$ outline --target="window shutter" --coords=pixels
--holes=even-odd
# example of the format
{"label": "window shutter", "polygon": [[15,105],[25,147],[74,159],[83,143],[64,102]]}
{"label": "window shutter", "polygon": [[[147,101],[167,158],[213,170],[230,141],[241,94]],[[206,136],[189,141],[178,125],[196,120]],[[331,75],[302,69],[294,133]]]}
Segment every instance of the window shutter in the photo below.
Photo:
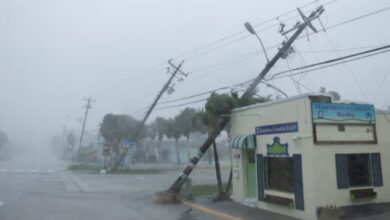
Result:
{"label": "window shutter", "polygon": [[302,162],[301,155],[293,155],[293,164],[294,180],[294,184],[295,204],[295,208],[300,210],[304,210],[304,203],[303,186],[302,167]]}
{"label": "window shutter", "polygon": [[261,201],[264,199],[264,160],[263,155],[259,154],[257,154],[257,176],[258,196],[258,200]]}
{"label": "window shutter", "polygon": [[348,188],[349,185],[348,172],[347,155],[343,154],[337,154],[335,155],[336,161],[336,167],[337,181],[337,185],[338,189],[344,189]]}
{"label": "window shutter", "polygon": [[371,165],[373,180],[373,186],[383,186],[383,180],[382,175],[381,162],[380,153],[372,153],[371,156]]}

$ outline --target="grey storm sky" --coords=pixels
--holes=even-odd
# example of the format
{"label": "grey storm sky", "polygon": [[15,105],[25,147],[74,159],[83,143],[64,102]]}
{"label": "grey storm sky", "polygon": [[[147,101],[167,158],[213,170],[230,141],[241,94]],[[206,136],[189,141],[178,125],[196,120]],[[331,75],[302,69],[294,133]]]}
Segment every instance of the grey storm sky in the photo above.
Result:
{"label": "grey storm sky", "polygon": [[[247,21],[257,24],[309,3],[303,10],[307,12],[322,4],[333,2],[325,7],[326,12],[320,17],[325,27],[389,6],[388,0],[340,0],[336,1],[284,0],[265,1],[261,0],[215,0],[211,1],[189,0],[26,0],[0,0],[0,129],[8,133],[11,138],[25,143],[42,140],[56,134],[60,134],[62,126],[77,128],[79,123],[74,119],[83,116],[83,97],[92,96],[95,100],[86,125],[88,130],[96,129],[106,113],[132,114],[139,119],[142,115],[142,109],[149,105],[169,76],[165,71],[167,59],[174,58],[173,62],[177,64],[184,58],[183,71],[191,73],[184,81],[175,83],[176,92],[171,95],[164,94],[163,100],[170,100],[245,81],[255,77],[265,63],[265,59],[255,38],[244,30],[243,23]],[[289,77],[271,82],[291,95],[301,92],[318,91],[320,86],[340,92],[343,99],[370,102],[381,108],[390,105],[389,95],[390,72],[389,53],[366,59],[294,77],[303,85],[297,88]],[[390,43],[390,33],[387,29],[390,13],[387,11],[323,32],[300,39],[293,45],[298,52],[287,59],[279,62],[270,74],[292,67],[296,67],[355,52],[360,50],[335,51],[360,47],[373,47]],[[278,21],[274,19],[268,23],[256,27],[266,46],[271,47],[284,39],[277,33]],[[184,107],[161,110],[162,107],[207,98],[201,97],[159,106],[152,116],[172,116]],[[290,26],[299,20],[296,11],[278,18]],[[228,36],[235,33],[239,33],[233,37],[207,48],[186,54],[187,52]],[[259,86],[259,95],[277,94],[267,87]],[[236,58],[254,51],[258,53],[246,56],[241,60]],[[268,50],[268,56],[275,54],[276,48]],[[199,107],[205,104],[201,102],[188,106]],[[315,26],[321,29],[319,22],[314,22]]]}

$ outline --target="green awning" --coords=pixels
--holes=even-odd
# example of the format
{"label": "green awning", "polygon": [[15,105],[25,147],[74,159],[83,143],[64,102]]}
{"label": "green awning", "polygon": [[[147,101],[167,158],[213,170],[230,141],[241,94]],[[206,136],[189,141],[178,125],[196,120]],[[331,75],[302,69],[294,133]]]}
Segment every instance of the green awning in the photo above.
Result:
{"label": "green awning", "polygon": [[256,149],[257,144],[256,143],[256,135],[254,134],[250,134],[252,135],[240,135],[236,136],[231,140],[231,144],[232,148],[241,149]]}

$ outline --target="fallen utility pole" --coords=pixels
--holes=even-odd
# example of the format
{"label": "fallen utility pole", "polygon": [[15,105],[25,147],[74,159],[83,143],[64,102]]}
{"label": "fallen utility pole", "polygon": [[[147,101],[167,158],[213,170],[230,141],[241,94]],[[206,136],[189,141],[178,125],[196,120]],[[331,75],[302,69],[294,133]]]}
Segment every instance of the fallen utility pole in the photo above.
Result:
{"label": "fallen utility pole", "polygon": [[[135,136],[137,138],[139,135],[144,126],[146,121],[157,104],[159,100],[163,94],[169,87],[172,81],[178,73],[183,74],[181,75],[187,76],[187,74],[186,74],[180,70],[181,67],[184,62],[184,60],[177,66],[176,66],[169,60],[168,62],[173,69],[174,67],[174,71],[168,81],[166,82],[161,90],[156,97],[146,113],[140,124],[137,129]],[[114,171],[118,168],[121,162],[125,157],[128,151],[128,148],[125,148],[125,150],[120,156],[119,160],[118,160],[113,168]]]}
{"label": "fallen utility pole", "polygon": [[[252,82],[248,89],[244,93],[239,100],[239,105],[242,106],[245,101],[253,96],[255,92],[255,90],[259,83],[263,80],[265,76],[280,58],[285,58],[288,54],[293,43],[308,25],[313,31],[317,32],[310,22],[316,19],[322,14],[324,10],[323,6],[320,6],[307,17],[306,18],[298,8],[298,10],[304,20],[303,23],[297,23],[294,27],[287,31],[281,34],[285,35],[290,32],[296,30],[294,34],[286,41],[282,42],[282,48],[280,48],[277,54],[268,62],[264,68],[259,74]],[[213,142],[224,128],[229,123],[230,119],[229,117],[223,117],[219,122],[215,129],[211,132],[206,140],[200,148],[196,156],[193,157],[188,165],[180,176],[176,180],[168,190],[168,192],[176,195],[179,194],[182,187],[194,168]]]}

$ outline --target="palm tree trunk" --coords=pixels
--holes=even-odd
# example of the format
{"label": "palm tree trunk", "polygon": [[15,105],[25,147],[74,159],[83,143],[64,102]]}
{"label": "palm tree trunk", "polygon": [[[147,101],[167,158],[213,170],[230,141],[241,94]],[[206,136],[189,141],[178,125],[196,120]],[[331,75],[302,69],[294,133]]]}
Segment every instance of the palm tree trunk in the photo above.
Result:
{"label": "palm tree trunk", "polygon": [[220,169],[218,154],[217,150],[216,143],[214,140],[213,143],[214,156],[215,164],[216,174],[218,185],[219,195],[222,195],[223,193],[223,188],[221,176]]}
{"label": "palm tree trunk", "polygon": [[225,191],[225,193],[229,194],[230,186],[231,188],[232,178],[232,168],[231,168],[228,181]]}

